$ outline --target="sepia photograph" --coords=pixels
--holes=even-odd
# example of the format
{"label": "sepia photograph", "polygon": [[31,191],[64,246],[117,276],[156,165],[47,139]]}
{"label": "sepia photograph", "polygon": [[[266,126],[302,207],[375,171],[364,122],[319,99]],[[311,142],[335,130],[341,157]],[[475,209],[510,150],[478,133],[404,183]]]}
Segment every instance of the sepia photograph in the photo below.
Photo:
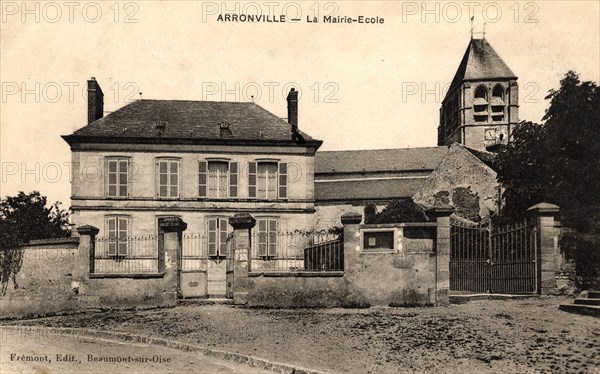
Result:
{"label": "sepia photograph", "polygon": [[600,373],[600,53],[600,0],[382,1],[0,0],[0,374],[357,373]]}

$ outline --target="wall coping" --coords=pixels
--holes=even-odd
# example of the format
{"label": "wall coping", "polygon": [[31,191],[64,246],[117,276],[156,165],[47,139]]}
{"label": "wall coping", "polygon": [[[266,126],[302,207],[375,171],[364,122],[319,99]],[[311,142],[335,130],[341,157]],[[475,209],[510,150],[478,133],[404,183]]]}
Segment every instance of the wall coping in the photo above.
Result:
{"label": "wall coping", "polygon": [[373,224],[366,224],[360,225],[360,229],[383,228],[391,228],[414,227],[436,227],[438,223],[434,222],[408,222],[404,223],[395,223]]}
{"label": "wall coping", "polygon": [[256,219],[252,215],[248,213],[236,213],[234,216],[229,218],[229,224],[235,229],[250,229],[254,227],[256,223]]}
{"label": "wall coping", "polygon": [[158,223],[160,228],[165,232],[184,232],[187,228],[187,224],[181,218],[177,217],[166,217],[159,219]]}
{"label": "wall coping", "polygon": [[344,277],[344,271],[305,271],[289,272],[282,271],[278,272],[249,272],[247,277]]}
{"label": "wall coping", "polygon": [[76,229],[79,234],[82,235],[87,235],[94,236],[98,234],[99,233],[99,229],[93,226],[89,225],[85,225],[81,226]]}

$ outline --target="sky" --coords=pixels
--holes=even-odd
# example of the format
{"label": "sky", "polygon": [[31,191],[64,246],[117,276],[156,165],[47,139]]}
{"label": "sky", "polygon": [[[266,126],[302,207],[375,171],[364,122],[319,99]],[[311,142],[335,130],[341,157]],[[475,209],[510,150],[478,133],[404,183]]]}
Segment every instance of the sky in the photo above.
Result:
{"label": "sky", "polygon": [[[440,103],[470,40],[471,20],[478,39],[485,26],[485,38],[519,78],[520,96],[520,119],[540,122],[548,103],[544,99],[549,89],[558,88],[560,80],[568,70],[575,70],[583,80],[600,81],[600,1],[467,1],[463,2],[367,1],[226,2],[218,1],[117,1],[29,2],[1,0],[0,5],[0,80],[2,84],[0,107],[0,196],[37,190],[67,208],[70,204],[70,149],[60,137],[86,125],[86,80],[95,76],[105,94],[105,115],[141,97],[145,99],[252,101],[279,116],[286,117],[286,93],[292,86],[300,90],[299,128],[324,143],[321,150],[369,149],[436,146]],[[256,14],[280,20],[283,14],[287,22],[222,22],[217,17],[227,14]],[[324,15],[363,17],[384,23],[324,23]]]}

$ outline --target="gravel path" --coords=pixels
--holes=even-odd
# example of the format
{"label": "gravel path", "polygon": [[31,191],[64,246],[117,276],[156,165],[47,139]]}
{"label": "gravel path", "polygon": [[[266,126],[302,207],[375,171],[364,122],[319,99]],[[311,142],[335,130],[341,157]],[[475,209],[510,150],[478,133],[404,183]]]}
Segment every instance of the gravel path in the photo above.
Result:
{"label": "gravel path", "polygon": [[558,304],[572,301],[564,298],[543,297],[536,299],[493,301],[487,300],[435,308],[307,309],[250,309],[225,306],[182,306],[171,309],[140,311],[116,311],[46,318],[14,322],[9,324],[79,327],[146,334],[172,338],[214,348],[261,357],[271,360],[338,373],[428,372],[461,373],[526,373],[533,372],[580,373],[600,373],[600,325],[597,318],[566,313],[558,310]]}

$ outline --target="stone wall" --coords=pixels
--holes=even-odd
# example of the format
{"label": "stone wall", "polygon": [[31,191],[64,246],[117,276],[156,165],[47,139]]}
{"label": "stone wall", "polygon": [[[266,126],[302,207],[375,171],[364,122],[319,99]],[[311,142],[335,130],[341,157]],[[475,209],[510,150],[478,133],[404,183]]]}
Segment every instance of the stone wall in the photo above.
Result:
{"label": "stone wall", "polygon": [[0,317],[25,315],[30,314],[44,314],[60,311],[77,309],[78,305],[76,285],[73,276],[74,265],[81,255],[78,249],[78,241],[69,238],[65,240],[56,240],[49,243],[42,243],[22,247],[23,255],[23,262],[21,268],[16,277],[16,285],[11,279],[8,284],[5,295],[0,296]]}
{"label": "stone wall", "polygon": [[414,201],[427,207],[433,206],[437,202],[455,207],[455,215],[478,222],[481,218],[489,216],[491,212],[498,212],[500,192],[498,183],[496,179],[496,172],[472,154],[461,145],[453,144],[449,151],[419,190],[413,197]]}

